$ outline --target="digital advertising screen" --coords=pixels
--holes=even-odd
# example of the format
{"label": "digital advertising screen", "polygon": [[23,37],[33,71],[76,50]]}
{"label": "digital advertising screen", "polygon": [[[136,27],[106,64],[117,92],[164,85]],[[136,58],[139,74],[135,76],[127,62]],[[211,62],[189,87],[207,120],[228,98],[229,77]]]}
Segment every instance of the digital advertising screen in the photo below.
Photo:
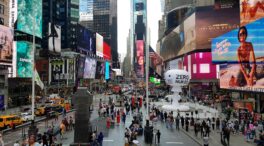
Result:
{"label": "digital advertising screen", "polygon": [[109,46],[110,45],[105,42],[103,42],[103,51],[104,59],[109,60],[111,60],[111,47]]}
{"label": "digital advertising screen", "polygon": [[111,79],[110,78],[110,66],[109,62],[106,61],[105,64],[105,80]]}
{"label": "digital advertising screen", "polygon": [[[264,18],[248,24],[242,28],[241,26],[241,29],[236,29],[218,37],[213,39],[212,42],[212,61],[215,63],[240,63],[241,61],[248,62],[264,63]],[[244,42],[246,43],[241,43]]]}
{"label": "digital advertising screen", "polygon": [[7,63],[11,65],[12,61],[13,49],[13,29],[10,28],[2,25],[0,25],[0,64],[3,63]]}
{"label": "digital advertising screen", "polygon": [[94,37],[94,33],[89,30],[86,28],[80,25],[78,25],[77,28],[78,28],[77,31],[77,49],[80,50],[93,53],[94,55],[96,52],[96,48],[95,48],[96,46]]}
{"label": "digital advertising screen", "polygon": [[79,78],[83,78],[84,74],[85,59],[85,58],[86,57],[79,57],[78,60],[78,68],[77,73],[78,71],[77,76]]}
{"label": "digital advertising screen", "polygon": [[243,26],[249,23],[257,20],[264,17],[264,5],[263,0],[240,0],[240,20],[241,26]]}
{"label": "digital advertising screen", "polygon": [[99,35],[101,34],[96,33],[96,55],[100,57],[101,57],[105,56],[103,54],[103,36]]}
{"label": "digital advertising screen", "polygon": [[228,8],[224,8],[218,9],[213,6],[209,6],[197,7],[196,10],[196,25],[195,27],[197,36],[196,39],[196,49],[210,49],[211,47],[211,40],[216,37],[228,32],[239,27],[240,22],[239,15],[239,7],[238,5],[234,5],[234,7]]}
{"label": "digital advertising screen", "polygon": [[142,40],[137,40],[136,43],[136,50],[137,48],[136,57],[137,61],[136,68],[136,73],[137,77],[142,78],[144,77],[144,41]]}
{"label": "digital advertising screen", "polygon": [[96,60],[88,57],[86,57],[85,61],[84,74],[83,78],[86,79],[93,79],[95,78],[96,66]]}
{"label": "digital advertising screen", "polygon": [[49,50],[50,52],[59,53],[61,52],[61,26],[57,25],[53,23],[49,23],[49,37],[48,41],[49,41],[48,47],[49,45]]}
{"label": "digital advertising screen", "polygon": [[93,19],[93,4],[94,0],[79,0],[79,16],[80,16],[79,20],[82,21],[92,21]]}
{"label": "digital advertising screen", "polygon": [[32,76],[32,43],[27,42],[23,41],[17,41],[17,59],[16,65],[17,73],[16,72],[17,77],[26,78],[31,78]]}
{"label": "digital advertising screen", "polygon": [[5,108],[4,99],[4,95],[0,95],[0,110],[3,110]]}
{"label": "digital advertising screen", "polygon": [[[28,34],[33,35],[34,32],[36,37],[42,38],[42,1],[36,0],[17,0],[17,30],[21,31]],[[34,28],[33,26],[35,23],[35,30],[32,29]]]}
{"label": "digital advertising screen", "polygon": [[249,72],[248,74],[250,75],[246,75],[246,72],[243,73],[242,69],[240,64],[221,64],[220,67],[220,88],[238,90],[249,91],[260,92],[264,92],[264,65],[263,63],[261,64],[256,64],[256,68],[254,72],[253,71],[251,76]]}

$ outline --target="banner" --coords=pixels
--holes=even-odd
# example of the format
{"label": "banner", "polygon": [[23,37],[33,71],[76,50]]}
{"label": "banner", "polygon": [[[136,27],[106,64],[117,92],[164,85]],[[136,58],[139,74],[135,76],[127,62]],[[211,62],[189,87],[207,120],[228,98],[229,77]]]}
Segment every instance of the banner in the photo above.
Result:
{"label": "banner", "polygon": [[0,64],[5,63],[3,64],[7,63],[11,65],[12,63],[13,47],[13,29],[10,28],[2,25],[0,25]]}
{"label": "banner", "polygon": [[35,81],[38,86],[43,90],[44,89],[44,85],[40,78],[37,70],[35,68]]}
{"label": "banner", "polygon": [[17,57],[16,68],[17,70],[16,75],[17,77],[26,78],[31,78],[32,76],[32,48],[32,43],[23,41],[17,41]]}
{"label": "banner", "polygon": [[101,34],[96,33],[96,55],[100,57],[101,57],[105,56],[103,54],[103,36],[99,35]]}
{"label": "banner", "polygon": [[136,74],[138,78],[143,78],[144,76],[144,41],[142,40],[137,40],[136,43],[136,50],[137,48],[136,57],[137,61],[136,68]]}
{"label": "banner", "polygon": [[61,26],[51,23],[49,23],[49,33],[48,38],[49,36],[48,42],[49,50],[50,52],[59,53],[61,52]]}

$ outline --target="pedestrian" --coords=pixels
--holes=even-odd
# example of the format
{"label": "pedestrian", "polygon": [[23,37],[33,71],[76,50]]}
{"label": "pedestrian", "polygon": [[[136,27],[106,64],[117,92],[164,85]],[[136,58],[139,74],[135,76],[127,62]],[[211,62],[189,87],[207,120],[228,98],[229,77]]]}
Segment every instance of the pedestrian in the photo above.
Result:
{"label": "pedestrian", "polygon": [[92,146],[97,146],[97,140],[96,142],[97,136],[96,137],[96,132],[95,130],[92,134],[91,138],[92,142]]}
{"label": "pedestrian", "polygon": [[13,146],[20,146],[19,141],[16,141]]}
{"label": "pedestrian", "polygon": [[160,138],[161,134],[159,130],[157,131],[157,135],[158,145],[160,142]]}
{"label": "pedestrian", "polygon": [[63,139],[63,136],[65,132],[66,128],[63,122],[63,120],[60,125],[60,138]]}
{"label": "pedestrian", "polygon": [[183,129],[184,127],[184,120],[183,115],[181,118],[181,123]]}
{"label": "pedestrian", "polygon": [[198,130],[198,123],[195,123],[194,125],[194,129],[195,135],[197,138]]}
{"label": "pedestrian", "polygon": [[213,116],[212,121],[212,128],[214,131],[215,127],[215,118]]}
{"label": "pedestrian", "polygon": [[176,128],[179,132],[179,125],[180,119],[178,115],[175,120],[176,126]]}
{"label": "pedestrian", "polygon": [[100,134],[98,136],[97,141],[98,139],[99,146],[103,146],[103,140],[104,136],[102,132],[100,132]]}
{"label": "pedestrian", "polygon": [[29,136],[28,143],[29,146],[42,146],[37,142],[36,141],[36,136],[33,134]]}
{"label": "pedestrian", "polygon": [[0,146],[4,146],[3,136],[4,135],[0,134]]}
{"label": "pedestrian", "polygon": [[47,133],[45,131],[44,134],[42,136],[42,146],[48,146],[47,135]]}
{"label": "pedestrian", "polygon": [[70,117],[69,126],[69,130],[72,130],[73,128],[73,119],[71,115]]}
{"label": "pedestrian", "polygon": [[216,129],[219,130],[220,130],[220,120],[221,119],[217,118],[216,123]]}
{"label": "pedestrian", "polygon": [[165,110],[164,115],[164,119],[166,123],[167,117],[167,112]]}
{"label": "pedestrian", "polygon": [[187,132],[188,132],[189,122],[188,118],[186,118],[185,121],[185,127]]}
{"label": "pedestrian", "polygon": [[209,138],[206,134],[203,136],[203,140],[204,146],[209,146]]}

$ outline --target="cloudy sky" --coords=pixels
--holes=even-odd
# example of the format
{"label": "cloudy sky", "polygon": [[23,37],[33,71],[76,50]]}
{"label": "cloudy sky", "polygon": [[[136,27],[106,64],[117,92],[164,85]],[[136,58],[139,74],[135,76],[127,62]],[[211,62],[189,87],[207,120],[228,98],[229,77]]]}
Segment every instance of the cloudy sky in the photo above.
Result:
{"label": "cloudy sky", "polygon": [[[127,39],[129,31],[130,25],[130,0],[118,0],[118,51],[121,55],[121,57],[122,61],[124,57],[125,57],[127,49]],[[162,15],[160,3],[160,0],[147,0],[148,2],[148,16],[147,14],[148,20],[148,25],[150,29],[151,34],[150,35],[150,44],[154,49],[156,48],[156,44],[158,37],[158,20],[160,20]]]}

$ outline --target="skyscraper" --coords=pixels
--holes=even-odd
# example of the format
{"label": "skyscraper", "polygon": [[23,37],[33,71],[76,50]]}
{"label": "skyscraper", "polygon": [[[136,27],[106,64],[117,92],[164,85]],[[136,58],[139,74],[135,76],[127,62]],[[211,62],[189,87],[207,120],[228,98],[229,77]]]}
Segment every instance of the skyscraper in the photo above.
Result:
{"label": "skyscraper", "polygon": [[94,0],[93,6],[93,31],[98,33],[104,37],[104,42],[108,43],[111,47],[112,61],[112,67],[115,68],[119,68],[120,66],[118,61],[118,57],[117,38],[117,1],[115,0]]}

